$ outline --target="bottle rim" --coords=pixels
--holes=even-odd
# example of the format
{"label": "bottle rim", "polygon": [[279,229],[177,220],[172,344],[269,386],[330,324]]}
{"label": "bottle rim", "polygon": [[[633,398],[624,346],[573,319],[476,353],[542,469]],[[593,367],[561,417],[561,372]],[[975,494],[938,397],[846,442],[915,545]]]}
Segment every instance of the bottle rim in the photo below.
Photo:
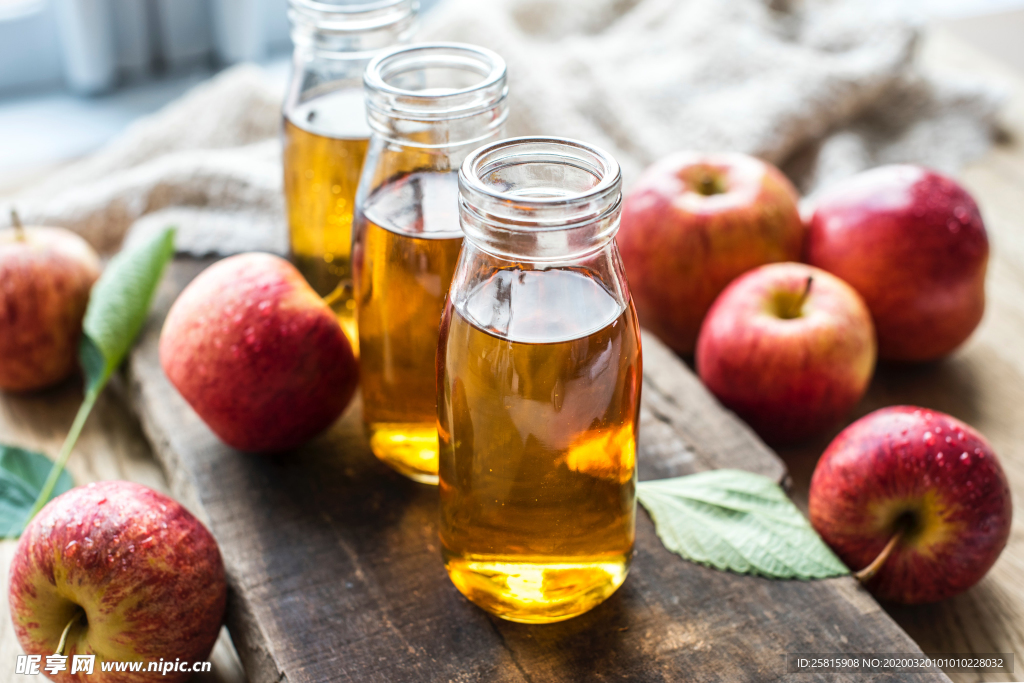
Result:
{"label": "bottle rim", "polygon": [[[620,166],[611,155],[598,147],[574,139],[546,136],[532,136],[505,139],[480,147],[469,154],[459,170],[459,202],[460,222],[466,239],[481,249],[501,258],[551,261],[579,258],[604,248],[618,231],[622,202]],[[521,167],[530,165],[538,166],[533,172]],[[588,175],[593,182],[586,186]]]}
{"label": "bottle rim", "polygon": [[287,0],[294,21],[296,17],[301,17],[306,21],[313,21],[317,29],[336,33],[363,32],[381,29],[394,25],[417,15],[419,8],[419,0],[357,0],[353,2],[340,3],[326,2],[322,0]]}
{"label": "bottle rim", "polygon": [[[579,220],[591,220],[617,207],[621,198],[621,172],[618,162],[603,149],[575,139],[552,136],[526,136],[504,139],[481,147],[470,153],[463,163],[459,173],[460,196],[472,205],[474,197],[481,197],[496,201],[512,210],[518,222],[522,221],[522,210],[546,210],[564,208],[597,201],[603,208],[595,214],[580,216]],[[576,193],[556,195],[528,195],[500,190],[484,182],[483,177],[513,162],[519,163],[556,163],[572,165],[595,176],[598,180],[592,187]]]}
{"label": "bottle rim", "polygon": [[[394,47],[375,56],[367,66],[364,77],[368,109],[386,117],[425,121],[449,120],[474,116],[496,108],[507,98],[508,88],[506,81],[507,67],[502,57],[492,50],[474,45],[451,42],[436,42]],[[416,90],[402,88],[392,84],[388,80],[410,72],[437,68],[461,70],[478,74],[481,79],[470,86]]]}

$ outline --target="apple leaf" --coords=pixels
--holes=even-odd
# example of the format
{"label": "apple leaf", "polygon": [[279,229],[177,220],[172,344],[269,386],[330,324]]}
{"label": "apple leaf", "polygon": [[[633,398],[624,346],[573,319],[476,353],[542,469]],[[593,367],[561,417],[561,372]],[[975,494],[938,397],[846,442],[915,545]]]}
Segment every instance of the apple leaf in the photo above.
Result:
{"label": "apple leaf", "polygon": [[169,227],[150,238],[120,252],[111,260],[98,280],[93,286],[83,323],[83,335],[79,350],[79,359],[86,379],[85,396],[59,454],[27,515],[23,520],[23,527],[50,499],[84,424],[104,387],[127,354],[146,320],[151,303],[165,266],[174,253],[174,228]]}
{"label": "apple leaf", "polygon": [[174,228],[167,228],[149,239],[119,253],[111,260],[92,290],[83,325],[84,332],[79,354],[86,379],[87,391],[97,390],[103,386],[123,360],[145,322],[151,303],[164,268],[174,251]]}
{"label": "apple leaf", "polygon": [[[17,447],[0,444],[0,538],[6,539],[15,538],[20,534],[26,519],[45,483],[53,465],[52,461],[41,453]],[[61,472],[51,493],[50,499],[72,488],[73,484],[71,476],[66,472]]]}
{"label": "apple leaf", "polygon": [[637,497],[653,519],[660,539],[669,550],[688,560],[718,569],[779,579],[817,579],[849,574],[848,570],[820,538],[809,523],[776,483],[763,476],[739,470],[722,469],[676,478],[639,482]]}

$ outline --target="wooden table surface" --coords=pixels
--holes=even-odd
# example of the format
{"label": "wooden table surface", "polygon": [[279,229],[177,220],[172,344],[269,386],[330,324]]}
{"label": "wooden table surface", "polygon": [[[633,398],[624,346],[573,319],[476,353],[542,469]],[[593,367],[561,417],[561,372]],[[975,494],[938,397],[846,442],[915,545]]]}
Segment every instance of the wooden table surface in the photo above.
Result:
{"label": "wooden table surface", "polygon": [[[986,579],[965,594],[939,604],[913,607],[885,606],[889,612],[927,652],[1024,652],[1024,515],[1019,506],[1024,504],[1024,225],[1024,78],[938,31],[931,32],[924,46],[925,61],[999,79],[1013,95],[1003,115],[1006,135],[990,153],[964,170],[960,177],[981,205],[993,244],[988,280],[988,309],[980,328],[964,347],[944,362],[916,368],[881,368],[867,396],[850,419],[884,405],[914,403],[947,412],[975,426],[991,440],[1008,475],[1018,511],[1007,548]],[[168,484],[121,392],[107,390],[87,424],[68,467],[77,483],[106,479],[131,479],[166,492]],[[73,380],[52,390],[28,396],[0,395],[0,441],[40,450],[55,457],[81,399],[81,384]],[[781,452],[794,480],[793,496],[800,505],[805,502],[807,485],[816,460],[830,436],[826,436],[813,443]],[[6,599],[0,598],[0,682],[32,680],[14,674],[15,655],[20,652],[10,624]],[[228,639],[223,635],[213,655],[214,671],[193,680],[239,683],[245,679]],[[1024,680],[1024,663],[1018,662],[1015,675],[950,674],[954,682]],[[0,542],[0,573],[6,593],[6,576],[14,542]]]}

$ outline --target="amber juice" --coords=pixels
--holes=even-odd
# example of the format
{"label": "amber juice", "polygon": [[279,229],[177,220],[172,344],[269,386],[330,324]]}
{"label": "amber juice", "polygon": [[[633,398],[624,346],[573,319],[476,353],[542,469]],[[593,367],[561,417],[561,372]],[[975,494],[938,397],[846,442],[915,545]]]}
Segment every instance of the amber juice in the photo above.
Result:
{"label": "amber juice", "polygon": [[463,242],[457,214],[457,177],[451,173],[416,172],[402,175],[382,185],[365,200],[359,229],[363,234],[357,257],[358,325],[362,351],[360,362],[364,422],[372,451],[377,457],[403,474],[423,483],[436,483],[438,462],[436,410],[435,361],[439,326],[446,297]]}
{"label": "amber juice", "polygon": [[[624,307],[584,269],[520,270],[515,267],[498,271],[446,311],[438,356],[438,425],[440,449],[441,538],[445,563],[452,581],[472,602],[509,620],[532,623],[558,622],[588,610],[612,594],[626,578],[634,540],[635,456],[641,374],[639,331],[631,302]],[[574,304],[556,307],[555,300]]]}
{"label": "amber juice", "polygon": [[361,90],[352,88],[335,91],[300,104],[287,113],[284,125],[284,179],[292,260],[316,292],[328,301],[353,345],[357,350],[357,339],[351,256],[352,228],[355,195],[368,145],[369,131],[365,123],[364,98]]}

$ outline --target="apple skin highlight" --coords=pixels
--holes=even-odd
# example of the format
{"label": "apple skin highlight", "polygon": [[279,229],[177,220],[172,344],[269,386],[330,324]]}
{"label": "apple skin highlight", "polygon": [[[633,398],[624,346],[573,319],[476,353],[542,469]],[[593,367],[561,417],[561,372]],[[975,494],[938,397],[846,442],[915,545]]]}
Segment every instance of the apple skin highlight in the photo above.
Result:
{"label": "apple skin highlight", "polygon": [[[121,481],[106,481],[76,488],[52,500],[28,525],[17,546],[9,575],[9,602],[17,639],[27,654],[53,655],[66,624],[83,609],[86,617],[70,628],[64,654],[69,656],[67,669],[50,678],[56,682],[109,683],[168,681],[174,683],[187,679],[192,672],[148,673],[101,672],[100,661],[206,660],[219,634],[225,610],[227,591],[223,563],[217,544],[205,527],[175,500],[138,484]],[[70,674],[70,656],[75,654],[94,654],[97,658],[92,675]]]}
{"label": "apple skin highlight", "polygon": [[172,306],[161,333],[159,353],[163,371],[195,411],[222,441],[237,449],[250,452],[279,451],[295,447],[329,427],[350,402],[358,383],[358,366],[349,343],[330,307],[312,290],[294,266],[277,256],[252,252],[224,259],[206,269],[189,284]]}
{"label": "apple skin highlight", "polygon": [[981,321],[985,306],[984,285],[990,246],[980,212],[973,198],[953,179],[917,166],[897,165],[876,168],[825,189],[814,201],[807,237],[806,262],[838,275],[860,293],[871,311],[877,331],[880,358],[898,361],[928,361],[944,357],[965,341]]}
{"label": "apple skin highlight", "polygon": [[624,199],[620,231],[617,240],[641,325],[653,332],[679,354],[692,354],[703,318],[719,293],[736,277],[765,263],[800,260],[805,230],[797,209],[798,195],[789,181],[777,168],[745,154],[681,152],[662,159],[644,171]]}
{"label": "apple skin highlight", "polygon": [[[798,441],[833,426],[862,398],[875,366],[876,349],[871,319],[866,306],[854,290],[834,276],[805,264],[786,263],[765,265],[738,278],[717,298],[702,326],[696,352],[696,367],[701,380],[725,406],[735,412],[769,443],[778,444]],[[808,286],[808,278],[814,278],[797,316],[786,319],[779,307],[796,306]]]}
{"label": "apple skin highlight", "polygon": [[992,566],[1007,543],[1012,519],[1012,504],[1007,479],[991,447],[979,433],[961,421],[939,412],[911,406],[896,406],[875,411],[847,427],[826,449],[813,473],[808,506],[812,524],[826,542],[853,571],[868,566],[902,527],[904,534],[877,574],[864,585],[882,600],[911,604],[931,602],[954,596],[978,582]]}

